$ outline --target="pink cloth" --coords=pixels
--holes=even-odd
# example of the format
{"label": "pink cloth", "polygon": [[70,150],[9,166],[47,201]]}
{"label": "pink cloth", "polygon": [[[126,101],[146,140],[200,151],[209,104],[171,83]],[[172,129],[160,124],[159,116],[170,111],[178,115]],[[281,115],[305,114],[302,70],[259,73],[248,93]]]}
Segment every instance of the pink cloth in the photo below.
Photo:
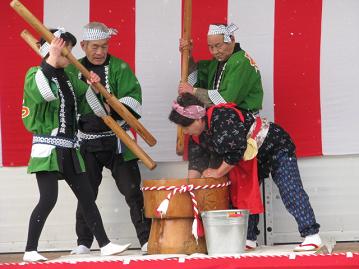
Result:
{"label": "pink cloth", "polygon": [[187,107],[184,107],[180,105],[176,102],[174,101],[172,105],[172,107],[176,112],[185,117],[192,119],[199,119],[205,116],[206,114],[206,110],[204,107],[196,105],[192,105]]}

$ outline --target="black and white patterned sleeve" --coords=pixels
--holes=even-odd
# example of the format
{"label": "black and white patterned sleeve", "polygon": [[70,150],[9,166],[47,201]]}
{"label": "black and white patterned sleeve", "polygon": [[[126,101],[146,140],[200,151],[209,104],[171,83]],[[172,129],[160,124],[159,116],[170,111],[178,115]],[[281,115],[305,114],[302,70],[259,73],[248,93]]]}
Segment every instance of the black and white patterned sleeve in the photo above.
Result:
{"label": "black and white patterned sleeve", "polygon": [[211,124],[211,130],[213,130],[213,138],[214,150],[221,156],[225,162],[231,165],[237,164],[242,158],[247,146],[246,132],[243,124],[237,114],[233,109],[229,108],[219,108],[221,109],[216,109],[213,113]]}
{"label": "black and white patterned sleeve", "polygon": [[36,85],[41,95],[45,101],[49,102],[54,100],[58,98],[57,94],[57,90],[53,90],[50,85],[50,81],[58,82],[57,81],[55,77],[56,75],[56,69],[50,65],[45,62],[47,61],[43,61],[41,65],[41,68],[37,70],[35,77],[35,79]]}

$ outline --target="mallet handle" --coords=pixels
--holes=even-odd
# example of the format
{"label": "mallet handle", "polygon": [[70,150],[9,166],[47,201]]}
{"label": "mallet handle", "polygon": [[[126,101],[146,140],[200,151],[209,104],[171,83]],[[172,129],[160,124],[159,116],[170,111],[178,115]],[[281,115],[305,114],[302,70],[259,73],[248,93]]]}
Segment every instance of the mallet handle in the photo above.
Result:
{"label": "mallet handle", "polygon": [[[184,15],[183,13],[184,22],[183,29],[182,38],[188,41],[189,42],[191,38],[191,32],[192,10],[192,0],[185,0],[184,3]],[[188,80],[190,49],[191,48],[187,47],[183,49],[182,53],[181,76],[181,82],[187,82]],[[177,126],[177,130],[176,151],[177,155],[183,155],[184,149],[184,136],[182,128],[179,126]]]}

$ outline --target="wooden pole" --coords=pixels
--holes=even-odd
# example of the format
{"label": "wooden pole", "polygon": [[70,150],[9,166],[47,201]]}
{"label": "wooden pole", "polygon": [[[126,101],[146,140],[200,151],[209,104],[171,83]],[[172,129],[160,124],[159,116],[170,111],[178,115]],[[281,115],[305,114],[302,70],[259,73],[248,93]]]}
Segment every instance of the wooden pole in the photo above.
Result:
{"label": "wooden pole", "polygon": [[[184,19],[184,23],[182,37],[184,39],[189,43],[191,39],[191,32],[192,12],[192,0],[185,0],[184,7],[184,16],[183,14]],[[181,81],[183,82],[187,82],[188,80],[188,76],[189,70],[188,72],[190,53],[190,46],[188,46],[183,49],[182,56],[181,77]]]}
{"label": "wooden pole", "polygon": [[[146,167],[152,170],[156,167],[156,164],[140,147],[119,125],[111,116],[107,115],[102,115],[101,117],[104,122],[116,135],[134,154],[141,160]],[[23,30],[20,35],[31,48],[40,56],[39,49],[37,46],[37,41],[27,30]]]}
{"label": "wooden pole", "polygon": [[[192,10],[192,0],[185,0],[184,5],[184,13],[183,15],[184,21],[182,37],[185,40],[189,43],[191,39],[191,32]],[[188,46],[184,48],[183,47],[182,54],[181,77],[181,82],[187,82],[188,78],[188,73],[190,53],[190,47]],[[176,151],[177,155],[183,155],[184,149],[184,136],[182,128],[179,126],[177,126],[177,134]]]}
{"label": "wooden pole", "polygon": [[[102,94],[110,106],[131,126],[144,140],[148,145],[152,146],[156,144],[156,140],[144,127],[128,110],[123,104],[118,101],[116,97],[110,94],[101,83],[94,83],[92,86]],[[19,0],[13,0],[10,4],[11,7],[29,24],[50,44],[54,36],[29,10],[28,10]],[[71,53],[67,48],[62,49],[62,54],[83,74],[86,79],[90,79],[90,73]]]}
{"label": "wooden pole", "polygon": [[148,169],[153,170],[157,165],[145,151],[128,135],[112,117],[108,115],[101,117],[105,124],[112,129],[112,130],[121,141],[139,158]]}
{"label": "wooden pole", "polygon": [[20,35],[29,46],[40,56],[41,56],[39,49],[38,45],[37,47],[37,42],[38,42],[36,38],[31,35],[27,30],[23,30]]}

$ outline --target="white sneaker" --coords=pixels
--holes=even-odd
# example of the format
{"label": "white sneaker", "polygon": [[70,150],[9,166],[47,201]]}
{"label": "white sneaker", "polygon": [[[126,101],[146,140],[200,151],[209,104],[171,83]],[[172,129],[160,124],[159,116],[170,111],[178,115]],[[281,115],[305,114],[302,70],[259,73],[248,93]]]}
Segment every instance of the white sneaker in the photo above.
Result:
{"label": "white sneaker", "polygon": [[252,250],[256,249],[257,245],[257,241],[250,240],[246,240],[246,243],[245,250]]}
{"label": "white sneaker", "polygon": [[110,242],[105,246],[101,248],[101,255],[103,256],[107,256],[119,254],[123,252],[129,248],[131,244],[122,245],[118,245]]}
{"label": "white sneaker", "polygon": [[296,247],[294,249],[295,252],[308,251],[315,251],[321,248],[322,244],[322,241],[319,235],[320,234],[316,234],[312,235],[306,236],[303,242],[303,243]]}
{"label": "white sneaker", "polygon": [[145,254],[147,254],[148,250],[148,242],[146,242],[141,248],[141,252]]}
{"label": "white sneaker", "polygon": [[46,258],[38,253],[37,251],[27,251],[24,253],[23,260],[23,261],[30,262],[47,261],[47,258]]}
{"label": "white sneaker", "polygon": [[85,246],[84,245],[80,245],[78,246],[72,250],[70,254],[72,255],[77,254],[90,254],[91,250]]}

